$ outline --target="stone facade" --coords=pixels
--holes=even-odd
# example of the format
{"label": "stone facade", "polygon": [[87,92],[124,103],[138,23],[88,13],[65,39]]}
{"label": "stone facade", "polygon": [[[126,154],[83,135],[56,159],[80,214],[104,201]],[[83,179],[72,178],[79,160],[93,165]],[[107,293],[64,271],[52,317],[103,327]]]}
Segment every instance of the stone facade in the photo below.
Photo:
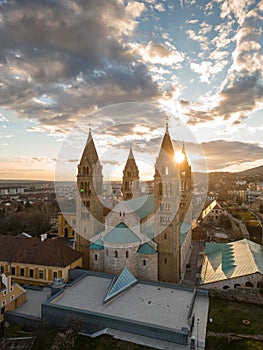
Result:
{"label": "stone facade", "polygon": [[137,269],[137,251],[139,247],[139,243],[129,244],[115,244],[109,245],[105,246],[104,259],[104,272],[118,274],[122,271],[124,267],[127,267],[132,274],[136,277],[138,276]]}
{"label": "stone facade", "polygon": [[[147,204],[143,208],[143,196],[139,196],[139,172],[131,148],[123,173],[123,181],[122,186],[123,198],[106,216],[102,217],[101,193],[102,183],[102,170],[92,137],[90,132],[78,169],[77,183],[78,181],[77,216],[76,249],[85,254],[84,267],[92,270],[118,274],[126,267],[139,279],[150,280],[157,280],[178,283],[185,269],[185,265],[191,250],[191,229],[180,247],[180,218],[184,219],[189,216],[189,227],[191,228],[191,210],[190,206],[192,189],[191,167],[189,165],[183,148],[185,158],[180,167],[174,160],[174,150],[167,126],[155,167],[154,184],[154,193],[145,196],[152,196],[152,202],[146,200]],[[138,208],[129,202],[138,200],[138,204]],[[149,211],[147,205],[152,207]]]}
{"label": "stone facade", "polygon": [[138,279],[145,280],[159,281],[158,280],[158,254],[157,252],[154,254],[137,254],[137,273]]}
{"label": "stone facade", "polygon": [[219,289],[210,289],[209,292],[209,296],[212,298],[217,298],[225,300],[237,301],[244,302],[248,302],[263,305],[263,297],[262,292],[258,289],[247,287],[245,288],[239,287],[235,289],[229,289],[225,290]]}

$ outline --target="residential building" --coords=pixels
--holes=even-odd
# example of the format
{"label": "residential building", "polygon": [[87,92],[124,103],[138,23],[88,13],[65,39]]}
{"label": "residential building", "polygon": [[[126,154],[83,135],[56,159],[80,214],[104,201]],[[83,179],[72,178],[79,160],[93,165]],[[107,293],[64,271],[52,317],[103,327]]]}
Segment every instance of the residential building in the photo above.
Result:
{"label": "residential building", "polygon": [[14,236],[0,236],[0,264],[1,272],[10,273],[13,280],[21,284],[40,286],[50,285],[56,277],[61,278],[68,282],[68,270],[77,267],[82,267],[82,254],[70,248],[61,239],[49,239],[42,241],[38,238],[30,238]]}

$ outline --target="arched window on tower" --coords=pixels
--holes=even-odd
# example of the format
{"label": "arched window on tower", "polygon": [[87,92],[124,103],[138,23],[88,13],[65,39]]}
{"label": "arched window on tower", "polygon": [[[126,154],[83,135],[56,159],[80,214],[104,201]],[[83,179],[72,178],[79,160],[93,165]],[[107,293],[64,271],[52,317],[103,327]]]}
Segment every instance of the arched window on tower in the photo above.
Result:
{"label": "arched window on tower", "polygon": [[126,258],[129,258],[129,251],[126,251]]}
{"label": "arched window on tower", "polygon": [[96,253],[95,255],[95,261],[99,260],[98,259],[98,255]]}
{"label": "arched window on tower", "polygon": [[115,258],[118,258],[118,253],[119,252],[115,251]]}
{"label": "arched window on tower", "polygon": [[159,186],[159,195],[160,195],[164,194],[162,192],[162,183],[159,183],[158,188]]}
{"label": "arched window on tower", "polygon": [[169,170],[168,166],[165,166],[165,175],[169,175]]}

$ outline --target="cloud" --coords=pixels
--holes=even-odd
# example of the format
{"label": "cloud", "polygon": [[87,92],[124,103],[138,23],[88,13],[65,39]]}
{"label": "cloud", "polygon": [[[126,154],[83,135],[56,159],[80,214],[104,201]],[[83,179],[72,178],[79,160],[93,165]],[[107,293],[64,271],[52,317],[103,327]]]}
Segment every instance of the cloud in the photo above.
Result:
{"label": "cloud", "polygon": [[201,145],[201,146],[206,157],[209,171],[223,169],[235,165],[241,165],[244,163],[252,163],[259,160],[263,161],[263,148],[255,144],[248,143],[237,141],[232,141],[216,140],[218,141],[204,142]]}
{"label": "cloud", "polygon": [[[250,9],[251,1],[230,2],[222,0],[218,0],[221,6],[221,16],[225,15],[229,17],[229,23],[224,23],[216,26],[215,29],[220,34],[212,40],[212,44],[216,46],[215,51],[210,53],[209,57],[211,61],[205,60],[200,63],[191,62],[191,69],[200,75],[201,82],[209,82],[212,77],[223,70],[227,65],[227,53],[225,47],[236,44],[232,54],[232,62],[228,65],[228,69],[225,78],[221,84],[220,88],[215,95],[215,102],[213,105],[191,104],[191,106],[186,112],[189,124],[195,124],[210,121],[220,117],[224,120],[231,120],[235,115],[234,125],[238,125],[248,114],[261,108],[263,101],[263,77],[262,72],[263,56],[260,41],[262,33],[259,29],[263,18],[263,9],[260,3],[252,3],[256,5]],[[232,31],[236,19],[239,25],[234,36],[230,37],[230,32]],[[190,34],[195,38],[195,32]],[[233,7],[234,2],[238,8]]]}
{"label": "cloud", "polygon": [[164,4],[160,3],[156,4],[154,7],[157,11],[161,12],[165,12],[165,9]]}
{"label": "cloud", "polygon": [[212,76],[213,78],[217,73],[221,72],[226,62],[226,61],[217,62],[216,64],[212,64],[212,62],[208,61],[203,61],[199,64],[195,63],[191,63],[190,66],[192,70],[200,75],[200,79],[202,83],[203,82],[209,83]]}
{"label": "cloud", "polygon": [[183,61],[184,59],[184,54],[176,49],[176,47],[168,42],[163,43],[165,44],[159,44],[151,41],[147,44],[143,44],[137,45],[139,44],[132,45],[134,52],[138,53],[142,58],[145,63],[157,64],[170,66]]}
{"label": "cloud", "polygon": [[0,105],[13,110],[22,118],[35,118],[43,127],[50,126],[56,131],[70,128],[73,123],[84,115],[99,107],[124,101],[149,100],[159,97],[160,93],[158,86],[152,79],[144,63],[138,61],[128,42],[138,26],[137,18],[145,11],[145,5],[140,2],[129,2],[126,7],[121,1],[110,0],[72,1],[53,1],[38,2],[31,0],[14,1],[1,3],[0,42],[0,63],[1,84]]}
{"label": "cloud", "polygon": [[57,159],[56,158],[44,157],[38,156],[35,156],[31,157],[20,157],[13,160],[13,162],[22,163],[26,163],[30,164],[35,163],[53,163],[57,161]]}

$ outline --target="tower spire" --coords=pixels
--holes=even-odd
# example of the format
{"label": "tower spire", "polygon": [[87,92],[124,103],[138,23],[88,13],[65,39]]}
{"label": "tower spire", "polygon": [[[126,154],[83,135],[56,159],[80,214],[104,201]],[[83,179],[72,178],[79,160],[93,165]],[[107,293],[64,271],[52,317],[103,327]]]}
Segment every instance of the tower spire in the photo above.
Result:
{"label": "tower spire", "polygon": [[123,173],[123,180],[122,187],[123,199],[126,200],[130,199],[139,195],[139,172],[132,150],[132,145],[130,145],[130,150]]}
{"label": "tower spire", "polygon": [[170,136],[169,131],[169,127],[168,122],[169,118],[167,115],[166,120],[166,128],[164,136],[162,142],[160,152],[164,151],[166,154],[172,157],[174,156],[174,150],[172,142]]}
{"label": "tower spire", "polygon": [[135,158],[134,157],[132,150],[132,143],[130,146],[130,150],[128,158],[129,159]]}
{"label": "tower spire", "polygon": [[166,128],[165,132],[168,133],[169,133],[169,118],[167,115],[165,119],[166,119],[166,123],[165,126],[166,124]]}

